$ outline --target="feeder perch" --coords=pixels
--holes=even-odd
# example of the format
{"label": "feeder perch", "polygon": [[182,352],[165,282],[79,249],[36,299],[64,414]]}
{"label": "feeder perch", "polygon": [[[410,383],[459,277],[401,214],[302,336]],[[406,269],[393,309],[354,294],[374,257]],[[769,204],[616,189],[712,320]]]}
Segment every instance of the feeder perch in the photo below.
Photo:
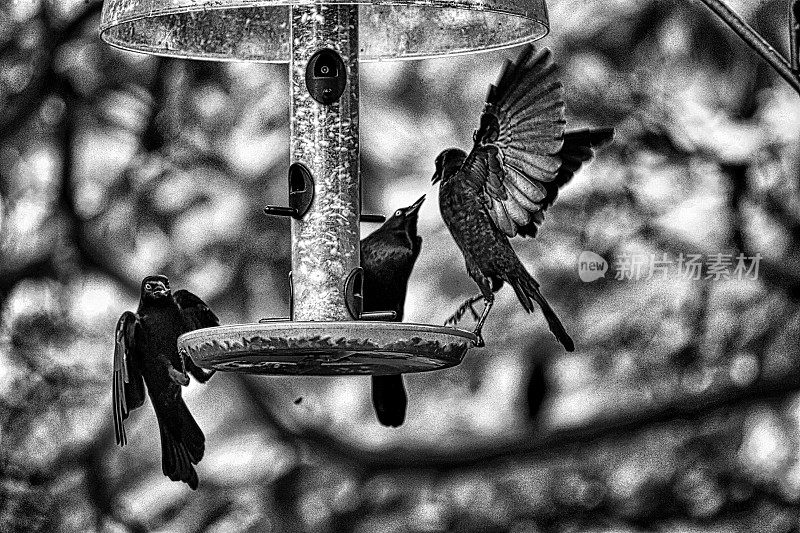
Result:
{"label": "feeder perch", "polygon": [[457,365],[477,339],[470,332],[450,327],[391,322],[394,312],[363,313],[362,308],[362,273],[359,254],[360,222],[382,222],[385,217],[361,213],[359,162],[359,65],[361,61],[421,58],[482,51],[519,45],[543,37],[549,29],[545,0],[320,0],[314,3],[300,0],[104,0],[100,36],[111,45],[137,52],[192,59],[288,62],[290,74],[290,157],[288,206],[265,206],[266,214],[291,217],[292,260],[290,317],[250,324],[201,329],[180,336],[179,348],[203,368],[265,374],[335,375],[340,374],[392,374],[432,370]]}

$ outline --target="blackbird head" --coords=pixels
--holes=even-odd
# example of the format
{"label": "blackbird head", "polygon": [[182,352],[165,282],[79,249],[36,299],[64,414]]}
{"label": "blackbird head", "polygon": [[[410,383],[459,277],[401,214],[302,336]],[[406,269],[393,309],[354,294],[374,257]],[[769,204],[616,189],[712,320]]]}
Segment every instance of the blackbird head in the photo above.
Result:
{"label": "blackbird head", "polygon": [[168,278],[162,275],[156,275],[154,276],[149,276],[143,279],[141,290],[141,297],[143,301],[155,301],[167,297],[171,295]]}
{"label": "blackbird head", "polygon": [[417,233],[417,224],[419,211],[425,199],[425,194],[419,198],[419,199],[409,206],[396,210],[394,214],[385,222],[382,228],[391,231],[397,231],[405,233],[412,237],[416,237]]}
{"label": "blackbird head", "polygon": [[445,150],[438,155],[435,162],[436,170],[432,178],[432,183],[435,184],[440,181],[445,181],[455,174],[461,166],[467,157],[466,151],[456,148],[451,148]]}

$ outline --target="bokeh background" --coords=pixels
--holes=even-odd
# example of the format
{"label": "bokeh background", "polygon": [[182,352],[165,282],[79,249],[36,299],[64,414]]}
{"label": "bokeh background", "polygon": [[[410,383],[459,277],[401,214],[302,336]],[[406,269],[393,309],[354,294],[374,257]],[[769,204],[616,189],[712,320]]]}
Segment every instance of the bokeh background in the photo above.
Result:
{"label": "bokeh background", "polygon": [[[176,61],[121,52],[104,45],[97,36],[100,3],[95,0],[13,0],[0,3],[0,531],[368,532],[511,531],[516,533],[683,531],[800,532],[800,190],[800,98],[698,2],[635,0],[591,1],[549,0],[552,32],[544,41],[562,66],[571,126],[616,126],[617,139],[564,190],[537,239],[513,243],[576,341],[577,352],[567,355],[550,335],[540,314],[526,315],[510,290],[502,291],[485,332],[488,347],[472,351],[459,368],[406,378],[410,399],[407,421],[400,429],[382,428],[373,417],[367,377],[311,378],[216,376],[207,385],[191,384],[183,394],[208,438],[197,493],[161,475],[157,425],[149,405],[131,414],[128,448],[113,446],[110,383],[114,323],[123,311],[136,308],[141,277],[157,272],[206,299],[226,324],[288,314],[289,222],[261,215],[263,204],[285,202],[288,159],[287,66]],[[424,246],[411,282],[406,320],[441,323],[475,288],[441,219],[430,183],[435,155],[447,146],[469,147],[485,92],[513,50],[452,58],[362,66],[362,164],[365,212],[389,213],[428,193],[419,224]],[[586,249],[611,260],[619,254],[761,254],[758,279],[614,279],[613,265],[604,279],[585,284],[578,276],[577,256]],[[740,0],[730,3],[780,50],[787,50],[786,1]]]}

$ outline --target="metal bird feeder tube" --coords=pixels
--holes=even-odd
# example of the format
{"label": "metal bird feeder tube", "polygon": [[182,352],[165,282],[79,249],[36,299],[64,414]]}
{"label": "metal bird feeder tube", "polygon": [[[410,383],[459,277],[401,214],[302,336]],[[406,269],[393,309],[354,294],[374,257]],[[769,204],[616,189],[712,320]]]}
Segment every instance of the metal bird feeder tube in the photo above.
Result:
{"label": "metal bird feeder tube", "polygon": [[[313,3],[302,0],[104,0],[100,36],[114,46],[138,52],[195,59],[290,62],[290,142],[289,207],[267,206],[268,214],[290,216],[292,245],[291,312],[290,319],[265,319],[255,324],[228,325],[191,331],[178,338],[179,349],[203,368],[261,374],[316,375],[365,374],[381,375],[433,370],[457,365],[477,339],[472,333],[459,329],[421,324],[367,321],[368,315],[361,312],[360,221],[375,217],[360,213],[359,138],[359,61],[430,57],[503,48],[533,41],[548,33],[548,20],[545,0],[326,0]],[[385,313],[373,313],[370,318],[387,318]]]}
{"label": "metal bird feeder tube", "polygon": [[292,254],[293,312],[292,321],[330,321],[359,319],[347,305],[348,290],[360,291],[360,286],[347,288],[346,281],[360,266],[359,248],[360,236],[359,132],[358,128],[359,96],[358,69],[358,7],[351,5],[313,5],[291,6],[290,49],[290,157],[292,162],[305,165],[313,177],[314,192],[312,202],[302,217],[293,218],[291,224]]}

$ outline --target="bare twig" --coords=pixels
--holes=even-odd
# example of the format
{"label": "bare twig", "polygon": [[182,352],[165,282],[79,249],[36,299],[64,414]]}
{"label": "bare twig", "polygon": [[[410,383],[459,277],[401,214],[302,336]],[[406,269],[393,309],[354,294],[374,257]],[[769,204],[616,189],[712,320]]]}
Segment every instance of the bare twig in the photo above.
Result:
{"label": "bare twig", "polygon": [[723,21],[746,43],[768,62],[778,74],[782,77],[800,94],[800,80],[792,66],[782,55],[725,3],[724,0],[700,0]]}
{"label": "bare twig", "polygon": [[796,74],[800,71],[800,55],[797,47],[800,45],[800,0],[789,0],[790,43],[791,67]]}

